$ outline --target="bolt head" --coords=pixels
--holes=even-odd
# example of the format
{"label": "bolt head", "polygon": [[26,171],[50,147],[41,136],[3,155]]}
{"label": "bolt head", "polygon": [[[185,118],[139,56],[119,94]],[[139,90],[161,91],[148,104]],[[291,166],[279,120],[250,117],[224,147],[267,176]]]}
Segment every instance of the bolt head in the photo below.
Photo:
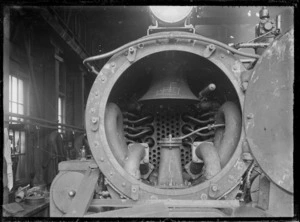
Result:
{"label": "bolt head", "polygon": [[207,200],[207,194],[203,193],[202,192],[201,197],[200,195],[201,200]]}
{"label": "bolt head", "polygon": [[74,197],[76,195],[76,191],[72,190],[68,192],[68,194],[70,197]]}
{"label": "bolt head", "polygon": [[94,124],[98,122],[96,121],[98,121],[96,117],[93,117],[92,119],[92,123],[94,123]]}
{"label": "bolt head", "polygon": [[216,47],[215,46],[211,44],[210,46],[209,44],[209,49],[212,50]]}
{"label": "bolt head", "polygon": [[214,185],[211,187],[212,191],[216,192],[218,189],[217,185]]}
{"label": "bolt head", "polygon": [[247,119],[252,119],[253,118],[253,114],[248,114],[247,117]]}

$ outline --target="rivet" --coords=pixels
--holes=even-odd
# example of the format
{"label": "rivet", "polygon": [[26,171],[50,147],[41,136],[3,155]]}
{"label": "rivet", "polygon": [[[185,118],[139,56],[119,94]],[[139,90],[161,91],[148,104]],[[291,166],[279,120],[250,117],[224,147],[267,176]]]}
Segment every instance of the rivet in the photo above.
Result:
{"label": "rivet", "polygon": [[114,63],[115,62],[111,63],[111,67],[115,67],[117,65]]}
{"label": "rivet", "polygon": [[103,83],[106,81],[106,78],[103,76],[100,78]]}
{"label": "rivet", "polygon": [[99,142],[98,141],[94,141],[94,145],[97,146],[99,145]]}
{"label": "rivet", "polygon": [[131,47],[130,46],[129,51],[132,55],[134,52],[134,51],[133,47]]}
{"label": "rivet", "polygon": [[74,197],[76,195],[76,191],[72,190],[68,192],[68,194],[70,197]]}
{"label": "rivet", "polygon": [[201,197],[200,195],[201,200],[207,200],[207,194],[203,193],[202,192]]}
{"label": "rivet", "polygon": [[136,188],[132,188],[132,192],[136,192]]}
{"label": "rivet", "polygon": [[123,181],[122,186],[125,187],[126,185],[125,181],[124,183]]}
{"label": "rivet", "polygon": [[231,68],[235,71],[237,70],[237,67],[235,65]]}
{"label": "rivet", "polygon": [[211,50],[215,49],[215,47],[212,43],[211,45],[210,43],[209,48]]}
{"label": "rivet", "polygon": [[225,56],[226,55],[222,54],[219,56],[223,59]]}
{"label": "rivet", "polygon": [[141,42],[138,46],[139,48],[143,48],[144,46],[143,42],[142,44]]}
{"label": "rivet", "polygon": [[100,159],[101,162],[104,162],[104,158],[102,156]]}
{"label": "rivet", "polygon": [[252,119],[253,118],[253,114],[248,114],[247,117],[247,119]]}
{"label": "rivet", "polygon": [[90,109],[91,113],[95,113],[95,108],[92,108]]}
{"label": "rivet", "polygon": [[92,123],[96,124],[98,121],[98,120],[96,117],[92,117]]}
{"label": "rivet", "polygon": [[95,94],[95,96],[98,96],[99,95],[99,91],[96,91]]}
{"label": "rivet", "polygon": [[110,172],[110,176],[113,176],[113,172]]}

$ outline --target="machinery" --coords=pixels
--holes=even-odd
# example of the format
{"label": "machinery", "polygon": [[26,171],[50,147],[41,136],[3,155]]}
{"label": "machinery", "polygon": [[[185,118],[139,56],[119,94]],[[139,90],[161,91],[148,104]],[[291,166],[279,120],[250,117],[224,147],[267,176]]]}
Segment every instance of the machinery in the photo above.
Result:
{"label": "machinery", "polygon": [[[294,62],[293,28],[283,32],[280,15],[275,19],[269,18],[266,7],[261,9],[260,24],[256,27],[257,39],[252,43],[242,43],[232,46],[195,34],[193,26],[189,22],[189,17],[193,11],[193,7],[150,7],[154,25],[149,27],[147,36],[134,41],[108,53],[87,58],[83,63],[97,76],[90,93],[86,108],[86,132],[93,158],[89,160],[76,160],[61,162],[59,166],[59,173],[52,183],[50,194],[50,215],[54,217],[243,217],[293,216],[293,94]],[[92,62],[107,57],[111,57],[100,72],[93,66]],[[245,48],[256,48],[256,54],[248,54],[236,49]]]}

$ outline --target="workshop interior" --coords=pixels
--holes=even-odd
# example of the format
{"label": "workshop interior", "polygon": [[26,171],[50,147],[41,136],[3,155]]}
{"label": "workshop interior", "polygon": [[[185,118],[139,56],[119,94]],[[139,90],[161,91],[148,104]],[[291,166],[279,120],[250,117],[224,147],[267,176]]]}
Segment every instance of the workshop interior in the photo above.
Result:
{"label": "workshop interior", "polygon": [[97,6],[7,6],[3,8],[3,110],[4,114],[3,141],[3,192],[2,217],[76,217],[99,218],[122,217],[200,218],[243,217],[294,217],[293,141],[294,23],[294,6]]}

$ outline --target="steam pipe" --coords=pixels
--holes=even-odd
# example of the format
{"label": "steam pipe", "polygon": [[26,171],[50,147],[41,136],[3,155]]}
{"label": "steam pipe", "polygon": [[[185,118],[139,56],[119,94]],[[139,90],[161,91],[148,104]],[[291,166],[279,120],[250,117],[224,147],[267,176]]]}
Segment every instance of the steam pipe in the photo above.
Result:
{"label": "steam pipe", "polygon": [[223,168],[229,160],[233,153],[239,141],[240,136],[241,132],[241,115],[239,110],[237,106],[232,102],[226,102],[221,106],[216,115],[215,118],[216,121],[215,124],[225,124],[225,128],[219,128],[215,131],[214,144],[219,154],[221,163],[221,167]]}
{"label": "steam pipe", "polygon": [[175,139],[181,139],[181,140],[186,138],[197,133],[198,132],[203,131],[201,130],[206,130],[206,129],[210,130],[214,128],[222,127],[226,124],[212,124],[210,125],[210,124],[205,127],[200,128],[196,130],[195,130],[192,132],[183,136],[176,138],[172,138]]}
{"label": "steam pipe", "polygon": [[214,115],[217,113],[214,111],[210,111],[212,112],[208,112],[201,115],[201,117],[210,116],[210,115]]}
{"label": "steam pipe", "polygon": [[136,139],[141,137],[149,132],[153,132],[154,131],[150,128],[148,128],[144,130],[143,131],[136,134],[134,134],[126,133],[125,136],[130,138],[131,139]]}
{"label": "steam pipe", "polygon": [[148,116],[147,116],[137,120],[130,120],[126,118],[125,117],[124,122],[135,125],[137,126],[142,124],[146,121],[154,118],[150,115]]}
{"label": "steam pipe", "polygon": [[137,179],[140,179],[141,177],[141,173],[139,169],[140,165],[140,162],[144,157],[146,155],[145,148],[144,146],[138,143],[133,143],[128,145],[128,153],[125,161],[124,168],[128,173]]}
{"label": "steam pipe", "polygon": [[128,149],[126,143],[123,128],[123,117],[121,111],[117,105],[113,103],[109,103],[106,108],[105,119],[105,126],[106,130],[107,138],[110,144],[111,150],[114,155],[119,163],[123,166]]}
{"label": "steam pipe", "polygon": [[197,147],[195,152],[196,152],[197,157],[203,160],[205,167],[204,177],[208,180],[215,176],[215,175],[221,171],[221,168],[220,159],[217,151],[213,144],[207,142],[203,142],[205,143],[202,143]]}
{"label": "steam pipe", "polygon": [[129,126],[126,125],[124,128],[126,131],[127,129],[135,133],[138,133],[142,131],[144,129],[142,128],[137,128]]}
{"label": "steam pipe", "polygon": [[187,122],[186,120],[189,119],[192,121],[194,121],[196,123],[200,124],[204,124],[214,121],[214,119],[212,118],[207,119],[209,120],[200,120],[191,116],[186,114],[187,115],[183,115],[183,120]]}
{"label": "steam pipe", "polygon": [[[199,132],[195,133],[195,135],[202,136],[202,137],[214,135],[214,132],[202,133]],[[191,132],[193,132],[193,129],[186,125],[181,129]]]}
{"label": "steam pipe", "polygon": [[139,117],[135,114],[128,112],[124,112],[123,115],[127,117],[137,118]]}

